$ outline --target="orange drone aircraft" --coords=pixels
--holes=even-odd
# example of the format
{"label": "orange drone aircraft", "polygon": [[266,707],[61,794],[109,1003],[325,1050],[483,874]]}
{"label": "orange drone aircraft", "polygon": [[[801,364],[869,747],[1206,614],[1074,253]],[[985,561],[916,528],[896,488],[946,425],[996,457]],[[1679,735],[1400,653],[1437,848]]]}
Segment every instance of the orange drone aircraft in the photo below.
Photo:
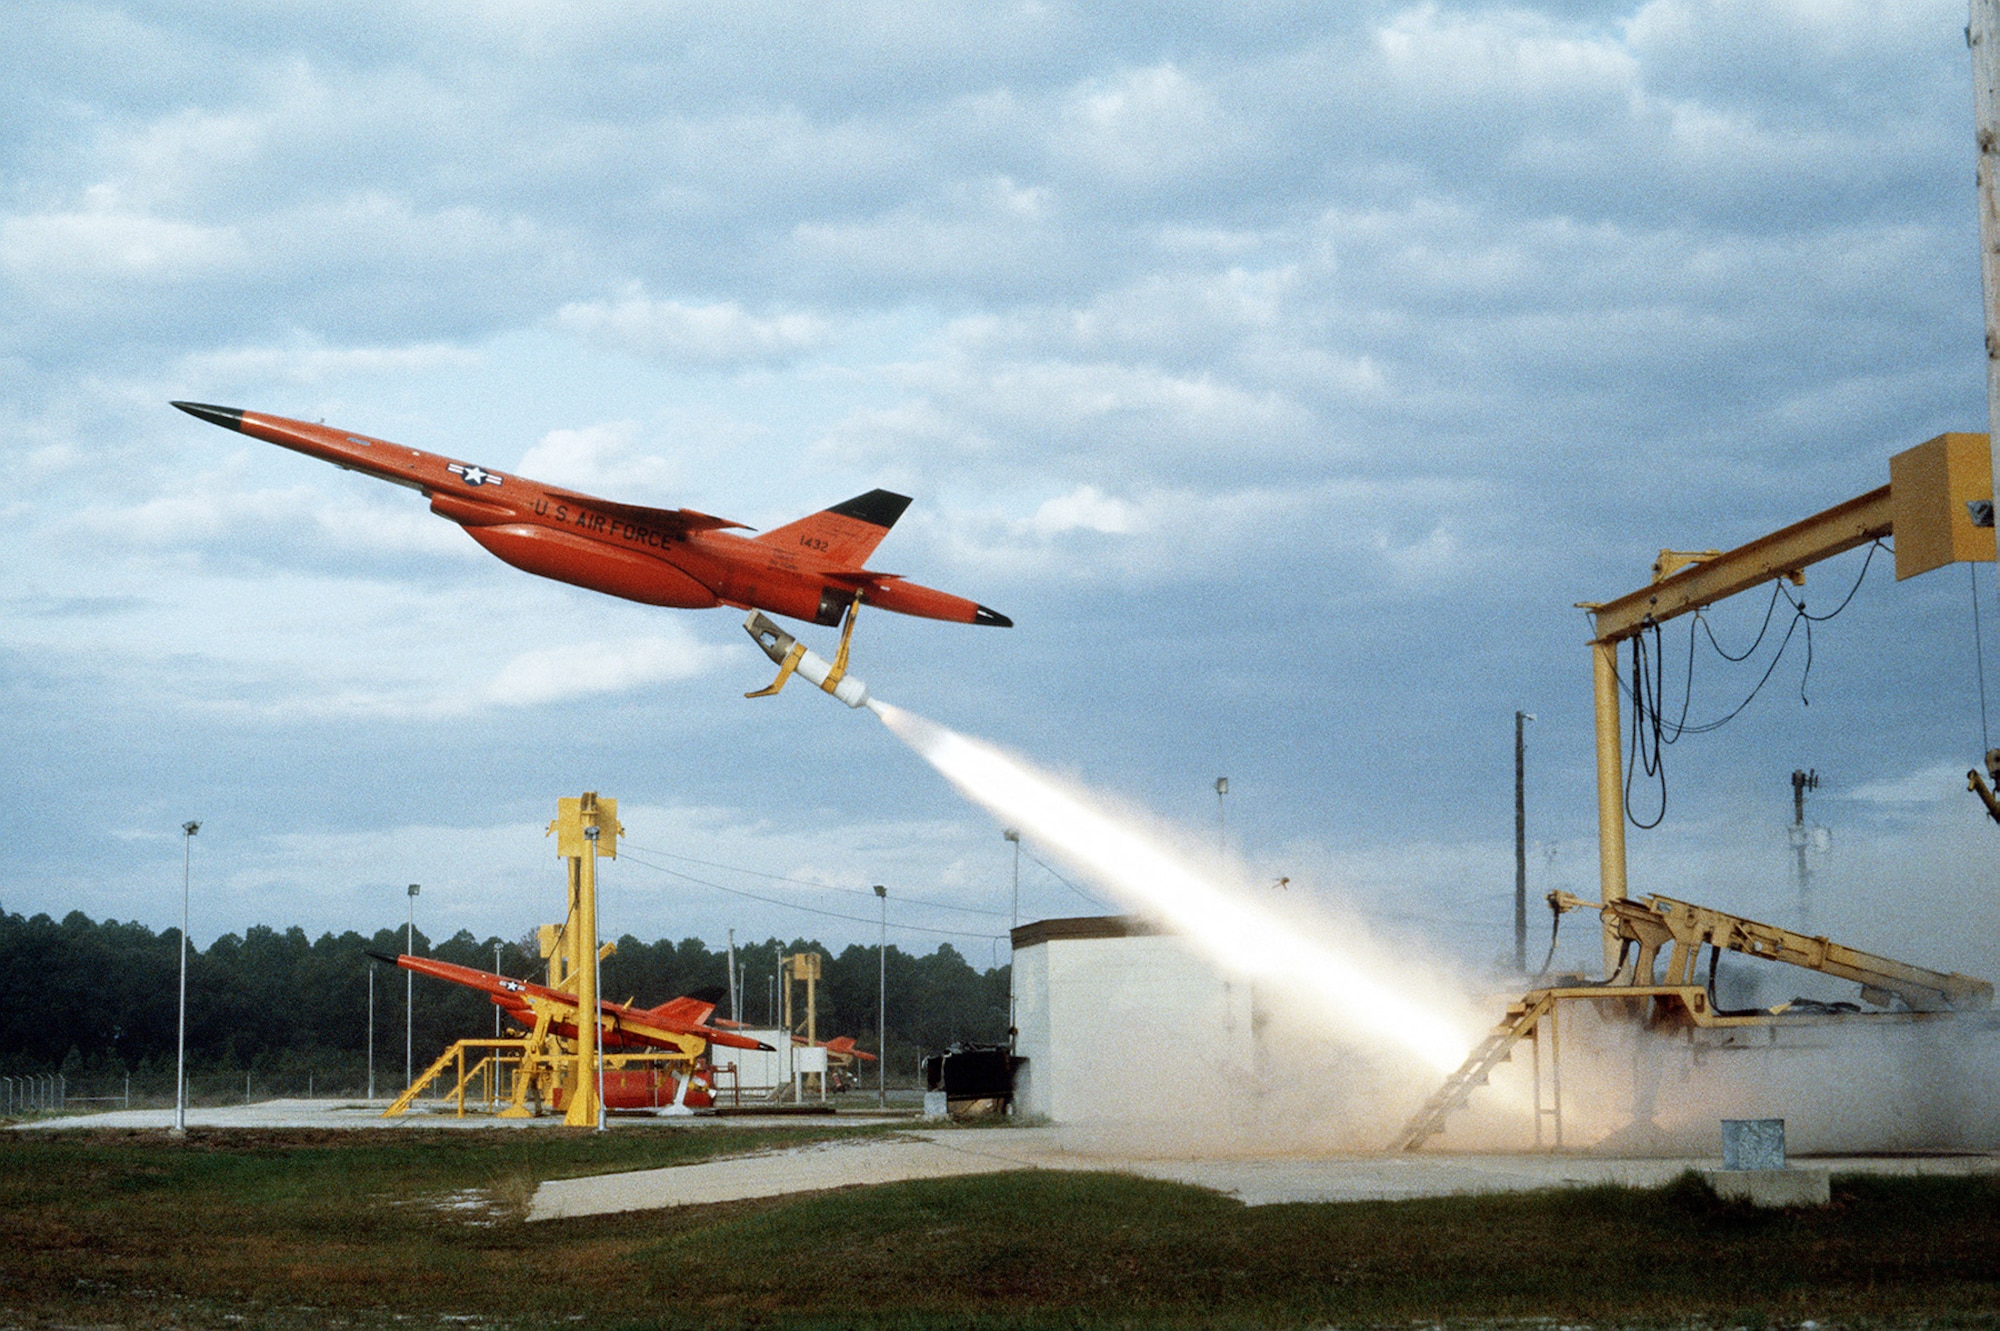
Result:
{"label": "orange drone aircraft", "polygon": [[[605,1049],[640,1048],[680,1049],[679,1036],[694,1036],[711,1044],[770,1052],[772,1047],[755,1038],[709,1024],[715,1003],[694,997],[679,997],[650,1009],[602,1000],[598,1001],[602,1044]],[[524,1028],[534,1028],[537,1019],[530,999],[540,999],[564,1012],[549,1026],[552,1033],[569,1040],[576,1039],[578,1002],[575,993],[433,958],[372,952],[366,953],[375,960],[483,992],[508,1018]]]}
{"label": "orange drone aircraft", "polygon": [[911,502],[908,497],[878,489],[750,539],[728,533],[745,525],[688,509],[660,509],[609,501],[323,425],[233,408],[178,401],[171,405],[202,420],[423,493],[433,512],[462,526],[473,540],[508,564],[534,574],[650,605],[680,608],[732,607],[766,611],[827,626],[843,623],[840,666],[860,603],[912,616],[1001,627],[1011,627],[1011,619],[968,599],[863,568],[863,564]]}

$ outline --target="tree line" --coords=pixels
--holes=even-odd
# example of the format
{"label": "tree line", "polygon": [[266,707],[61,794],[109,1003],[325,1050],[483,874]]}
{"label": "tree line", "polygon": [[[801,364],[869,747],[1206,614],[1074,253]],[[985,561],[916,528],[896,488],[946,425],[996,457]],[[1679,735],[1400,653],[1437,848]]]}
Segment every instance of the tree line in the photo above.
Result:
{"label": "tree line", "polygon": [[[255,927],[188,950],[186,1039],[189,1068],[210,1076],[253,1074],[288,1087],[316,1074],[316,1086],[331,1091],[358,1089],[365,1078],[371,1028],[378,1085],[400,1086],[407,1020],[415,1065],[423,1067],[455,1040],[493,1034],[495,1008],[481,993],[370,961],[367,952],[403,953],[403,927],[308,937],[302,928]],[[175,1060],[179,987],[179,932],[71,913],[60,920],[0,911],[0,1074],[60,1072],[73,1078],[170,1077]],[[919,1057],[956,1041],[1004,1041],[1009,977],[1006,966],[980,972],[947,943],[922,956],[889,945],[883,955],[890,1078],[912,1076]],[[737,949],[743,973],[741,1016],[753,1025],[772,1024],[778,955],[818,951],[825,958],[816,997],[819,1037],[853,1035],[863,1049],[876,1050],[878,950],[855,944],[835,953],[810,939],[771,939]],[[683,994],[714,998],[727,1016],[728,955],[694,938],[645,942],[627,934],[602,964],[603,994],[609,1000],[651,1006]],[[410,951],[482,970],[494,970],[519,978],[542,980],[546,969],[532,938],[509,941],[459,932],[435,943],[419,929]],[[803,986],[797,990],[795,1021],[803,1020]]]}

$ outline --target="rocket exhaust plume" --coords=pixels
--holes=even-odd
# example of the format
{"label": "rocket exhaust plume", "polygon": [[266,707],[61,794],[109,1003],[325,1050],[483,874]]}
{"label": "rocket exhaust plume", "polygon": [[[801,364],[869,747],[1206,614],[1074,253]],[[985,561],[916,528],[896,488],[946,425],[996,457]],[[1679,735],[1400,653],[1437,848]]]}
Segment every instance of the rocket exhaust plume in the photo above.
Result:
{"label": "rocket exhaust plume", "polygon": [[1302,933],[1299,925],[1218,885],[1128,818],[1105,809],[1098,801],[994,747],[877,699],[865,703],[885,725],[969,798],[1009,825],[1022,829],[1139,912],[1163,924],[1232,972],[1294,993],[1360,1043],[1398,1049],[1442,1074],[1456,1070],[1473,1044],[1475,1035],[1392,981],[1390,967]]}

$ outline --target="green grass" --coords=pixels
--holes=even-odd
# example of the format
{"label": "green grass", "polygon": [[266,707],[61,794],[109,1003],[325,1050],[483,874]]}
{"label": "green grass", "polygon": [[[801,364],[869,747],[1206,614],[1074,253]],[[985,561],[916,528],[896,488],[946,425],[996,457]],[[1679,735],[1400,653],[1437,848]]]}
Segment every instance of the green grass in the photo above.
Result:
{"label": "green grass", "polygon": [[[841,1129],[719,1130],[664,1128],[611,1132],[192,1132],[182,1145],[151,1134],[7,1134],[0,1138],[0,1325],[291,1326],[416,1324],[625,1327],[1195,1327],[1485,1325],[1612,1326],[2000,1326],[2000,1180],[1842,1176],[1826,1209],[1764,1213],[1719,1201],[1692,1177],[1657,1191],[1599,1188],[1478,1198],[1248,1208],[1191,1187],[1115,1175],[1022,1172],[529,1226],[517,1210],[537,1179],[655,1166],[836,1134]],[[437,1204],[469,1189],[489,1205],[456,1211]]]}

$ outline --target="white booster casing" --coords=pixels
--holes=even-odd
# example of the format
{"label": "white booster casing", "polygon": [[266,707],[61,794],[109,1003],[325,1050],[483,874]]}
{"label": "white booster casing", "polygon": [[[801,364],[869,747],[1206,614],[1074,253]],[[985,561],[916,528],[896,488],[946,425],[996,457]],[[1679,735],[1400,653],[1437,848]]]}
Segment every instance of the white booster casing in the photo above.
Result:
{"label": "white booster casing", "polygon": [[859,708],[867,705],[869,694],[864,682],[850,674],[835,675],[833,664],[799,643],[761,612],[753,611],[745,621],[745,629],[770,659],[784,669],[789,662],[791,671],[800,678],[828,693],[851,708]]}

